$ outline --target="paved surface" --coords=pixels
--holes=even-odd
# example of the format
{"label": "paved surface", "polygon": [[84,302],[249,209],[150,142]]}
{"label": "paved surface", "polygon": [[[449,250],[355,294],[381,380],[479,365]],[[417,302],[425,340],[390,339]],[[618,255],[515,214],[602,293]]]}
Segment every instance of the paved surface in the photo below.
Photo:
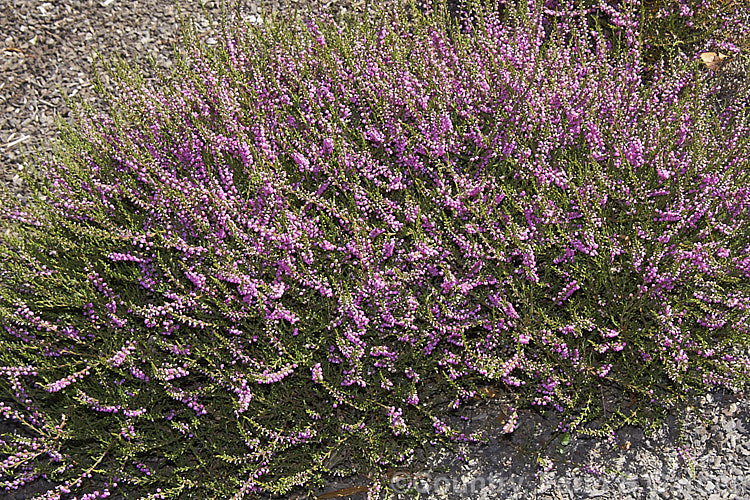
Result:
{"label": "paved surface", "polygon": [[[508,438],[496,432],[500,406],[492,402],[470,409],[466,430],[486,430],[488,444],[465,449],[463,457],[440,450],[424,458],[414,471],[395,476],[392,491],[397,492],[413,480],[422,498],[576,499],[581,498],[622,499],[703,499],[750,498],[750,396],[714,394],[697,402],[697,407],[682,414],[686,419],[682,428],[673,418],[653,436],[647,437],[638,429],[625,429],[618,434],[615,445],[596,440],[576,440],[563,447],[554,433],[556,423],[537,414],[522,414],[520,427]],[[22,149],[48,151],[55,133],[54,118],[56,112],[69,123],[73,118],[59,90],[102,108],[93,91],[91,63],[94,50],[108,57],[118,53],[130,60],[152,54],[159,68],[169,70],[172,59],[172,45],[180,41],[177,13],[171,0],[57,0],[51,3],[38,0],[0,0],[0,179],[8,183],[21,198],[26,194],[17,172],[22,163]],[[181,2],[183,12],[195,18],[202,37],[207,40],[213,35],[208,18],[219,14],[217,2],[204,2],[185,0]],[[367,482],[358,478],[326,483],[319,494],[349,488],[350,498],[365,498],[355,491]],[[5,500],[27,499],[47,487],[40,481],[20,491],[0,494]],[[532,451],[542,451],[554,460],[554,469],[540,474]],[[259,5],[248,1],[242,5],[243,16],[256,16]],[[274,10],[290,7],[282,3],[270,2],[265,5]],[[414,492],[397,495],[401,498],[414,498]],[[593,468],[604,472],[600,475],[590,472]],[[10,428],[2,423],[0,433]],[[155,78],[147,70],[144,77]]]}

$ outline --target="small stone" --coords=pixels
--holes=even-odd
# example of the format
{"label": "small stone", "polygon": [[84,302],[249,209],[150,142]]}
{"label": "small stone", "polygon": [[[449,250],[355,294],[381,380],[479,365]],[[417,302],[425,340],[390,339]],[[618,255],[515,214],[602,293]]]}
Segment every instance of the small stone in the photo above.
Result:
{"label": "small stone", "polygon": [[722,414],[725,416],[729,417],[734,416],[738,409],[736,403],[731,403],[728,407],[723,410],[722,409]]}
{"label": "small stone", "polygon": [[620,489],[621,493],[625,494],[633,492],[637,490],[638,486],[637,482],[632,480],[628,480],[620,484]]}

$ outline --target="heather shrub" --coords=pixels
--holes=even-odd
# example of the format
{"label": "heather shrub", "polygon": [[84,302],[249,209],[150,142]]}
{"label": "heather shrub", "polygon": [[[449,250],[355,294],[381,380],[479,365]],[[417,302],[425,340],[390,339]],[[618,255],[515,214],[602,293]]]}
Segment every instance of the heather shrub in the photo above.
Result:
{"label": "heather shrub", "polygon": [[[639,46],[638,52],[643,63],[642,77],[649,81],[653,76],[657,63],[666,65],[670,70],[674,59],[692,59],[700,52],[719,51],[726,56],[732,56],[750,48],[746,33],[747,9],[743,2],[735,0],[645,0],[641,2],[616,0],[577,0],[571,1],[545,0],[543,6],[547,19],[542,21],[542,26],[548,31],[556,17],[569,15],[571,11],[580,8],[575,14],[585,18],[588,26],[602,32],[606,37],[609,50],[616,51],[631,50],[633,37],[637,35]],[[475,23],[476,17],[470,1],[467,5],[458,0],[448,1],[449,11],[453,19],[465,25]],[[501,0],[493,6],[501,16],[515,10],[522,2],[515,0]],[[639,7],[639,17],[634,18],[621,15],[623,3]],[[430,2],[422,2],[422,10],[431,9]]]}
{"label": "heather shrub", "polygon": [[[300,22],[269,18],[261,25],[224,23],[219,45],[208,48],[188,29],[177,72],[149,85],[123,63],[104,66],[119,83],[106,115],[81,107],[77,124],[62,131],[59,150],[27,177],[35,194],[25,207],[5,195],[0,236],[1,414],[27,431],[2,435],[0,472],[11,490],[43,475],[57,485],[45,498],[98,498],[117,491],[129,498],[249,498],[259,491],[285,495],[298,486],[313,488],[327,475],[370,474],[373,497],[381,490],[387,468],[405,462],[423,443],[481,440],[449,428],[444,418],[492,383],[513,403],[503,432],[513,432],[517,408],[535,407],[562,415],[561,431],[604,436],[625,423],[654,426],[665,411],[708,389],[742,390],[748,380],[748,312],[750,264],[747,91],[722,110],[710,105],[711,92],[697,63],[657,63],[652,84],[644,84],[637,8],[621,7],[628,50],[611,52],[606,37],[573,10],[552,16],[533,1],[503,12],[476,7],[478,21],[470,31],[450,23],[443,8],[424,18],[409,6],[383,5],[371,17],[342,19],[318,16]],[[621,401],[602,401],[603,385],[618,389]]]}
{"label": "heather shrub", "polygon": [[653,71],[656,61],[665,60],[668,65],[671,57],[679,56],[691,58],[697,52],[718,50],[729,55],[733,55],[750,48],[746,35],[746,4],[737,0],[681,0],[677,1],[657,0],[644,0],[643,5],[641,36],[643,47],[642,52],[647,71]]}
{"label": "heather shrub", "polygon": [[[641,7],[638,31],[643,47],[644,62],[651,64],[682,52],[686,55],[713,45],[723,50],[732,52],[737,50],[742,46],[747,47],[743,31],[742,11],[745,6],[738,0],[679,0],[675,1],[659,0],[644,0],[640,2],[627,2]],[[627,47],[627,23],[617,7],[624,3],[611,0],[578,0],[574,3],[582,5],[584,13],[610,36],[614,45]],[[551,0],[544,3],[553,12],[562,2]]]}

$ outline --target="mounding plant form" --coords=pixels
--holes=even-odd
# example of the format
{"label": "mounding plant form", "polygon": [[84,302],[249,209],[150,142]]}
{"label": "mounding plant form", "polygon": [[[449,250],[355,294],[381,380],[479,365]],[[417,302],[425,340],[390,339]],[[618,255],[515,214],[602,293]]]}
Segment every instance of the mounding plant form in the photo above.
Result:
{"label": "mounding plant form", "polygon": [[[513,431],[517,409],[535,407],[562,415],[561,431],[606,437],[624,423],[651,427],[665,411],[694,394],[720,388],[739,392],[748,383],[748,305],[750,301],[748,93],[721,109],[713,105],[701,62],[656,65],[648,85],[642,81],[641,10],[634,2],[603,4],[627,44],[616,52],[580,11],[529,2],[502,11],[475,5],[473,25],[452,25],[440,7],[424,18],[412,6],[385,4],[370,17],[339,20],[323,16],[297,21],[266,19],[262,25],[224,24],[219,45],[207,47],[188,29],[177,72],[149,85],[125,65],[106,66],[119,83],[108,114],[79,109],[77,124],[62,131],[60,147],[27,177],[35,195],[25,207],[6,194],[0,212],[0,414],[24,431],[0,436],[0,471],[7,491],[44,477],[57,486],[38,498],[104,498],[117,492],[127,498],[253,498],[258,491],[284,495],[301,486],[311,491],[328,475],[369,474],[371,499],[385,493],[386,473],[427,443],[481,440],[449,428],[445,418],[491,383],[513,402],[503,433]],[[623,400],[602,410],[601,387],[617,388]]]}

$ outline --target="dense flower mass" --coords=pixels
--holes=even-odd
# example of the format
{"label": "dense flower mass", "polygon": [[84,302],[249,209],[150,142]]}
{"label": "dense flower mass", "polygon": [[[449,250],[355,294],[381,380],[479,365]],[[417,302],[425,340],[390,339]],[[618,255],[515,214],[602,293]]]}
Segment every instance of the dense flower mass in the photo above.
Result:
{"label": "dense flower mass", "polygon": [[[721,109],[708,105],[713,91],[693,62],[646,69],[639,33],[639,2],[603,2],[596,7],[621,29],[625,51],[612,51],[610,39],[593,27],[586,10],[534,0],[503,9],[478,8],[454,26],[438,11],[425,18],[394,3],[355,23],[320,15],[298,23],[227,24],[215,51],[188,37],[178,73],[153,86],[123,73],[110,115],[83,113],[57,156],[43,163],[34,201],[24,208],[8,201],[0,210],[6,230],[0,235],[1,415],[33,431],[2,436],[0,473],[11,490],[44,475],[58,485],[43,498],[58,498],[70,491],[95,499],[121,490],[148,498],[242,498],[260,492],[283,494],[328,475],[383,468],[407,460],[415,446],[438,440],[478,440],[450,428],[441,415],[480,395],[477,383],[495,383],[514,403],[501,432],[513,432],[522,406],[558,411],[568,431],[593,432],[584,424],[595,417],[600,384],[611,384],[629,396],[628,405],[609,410],[607,426],[650,418],[688,393],[721,387],[739,391],[750,378],[747,352],[750,261],[747,91]],[[335,459],[346,451],[350,464]]]}

